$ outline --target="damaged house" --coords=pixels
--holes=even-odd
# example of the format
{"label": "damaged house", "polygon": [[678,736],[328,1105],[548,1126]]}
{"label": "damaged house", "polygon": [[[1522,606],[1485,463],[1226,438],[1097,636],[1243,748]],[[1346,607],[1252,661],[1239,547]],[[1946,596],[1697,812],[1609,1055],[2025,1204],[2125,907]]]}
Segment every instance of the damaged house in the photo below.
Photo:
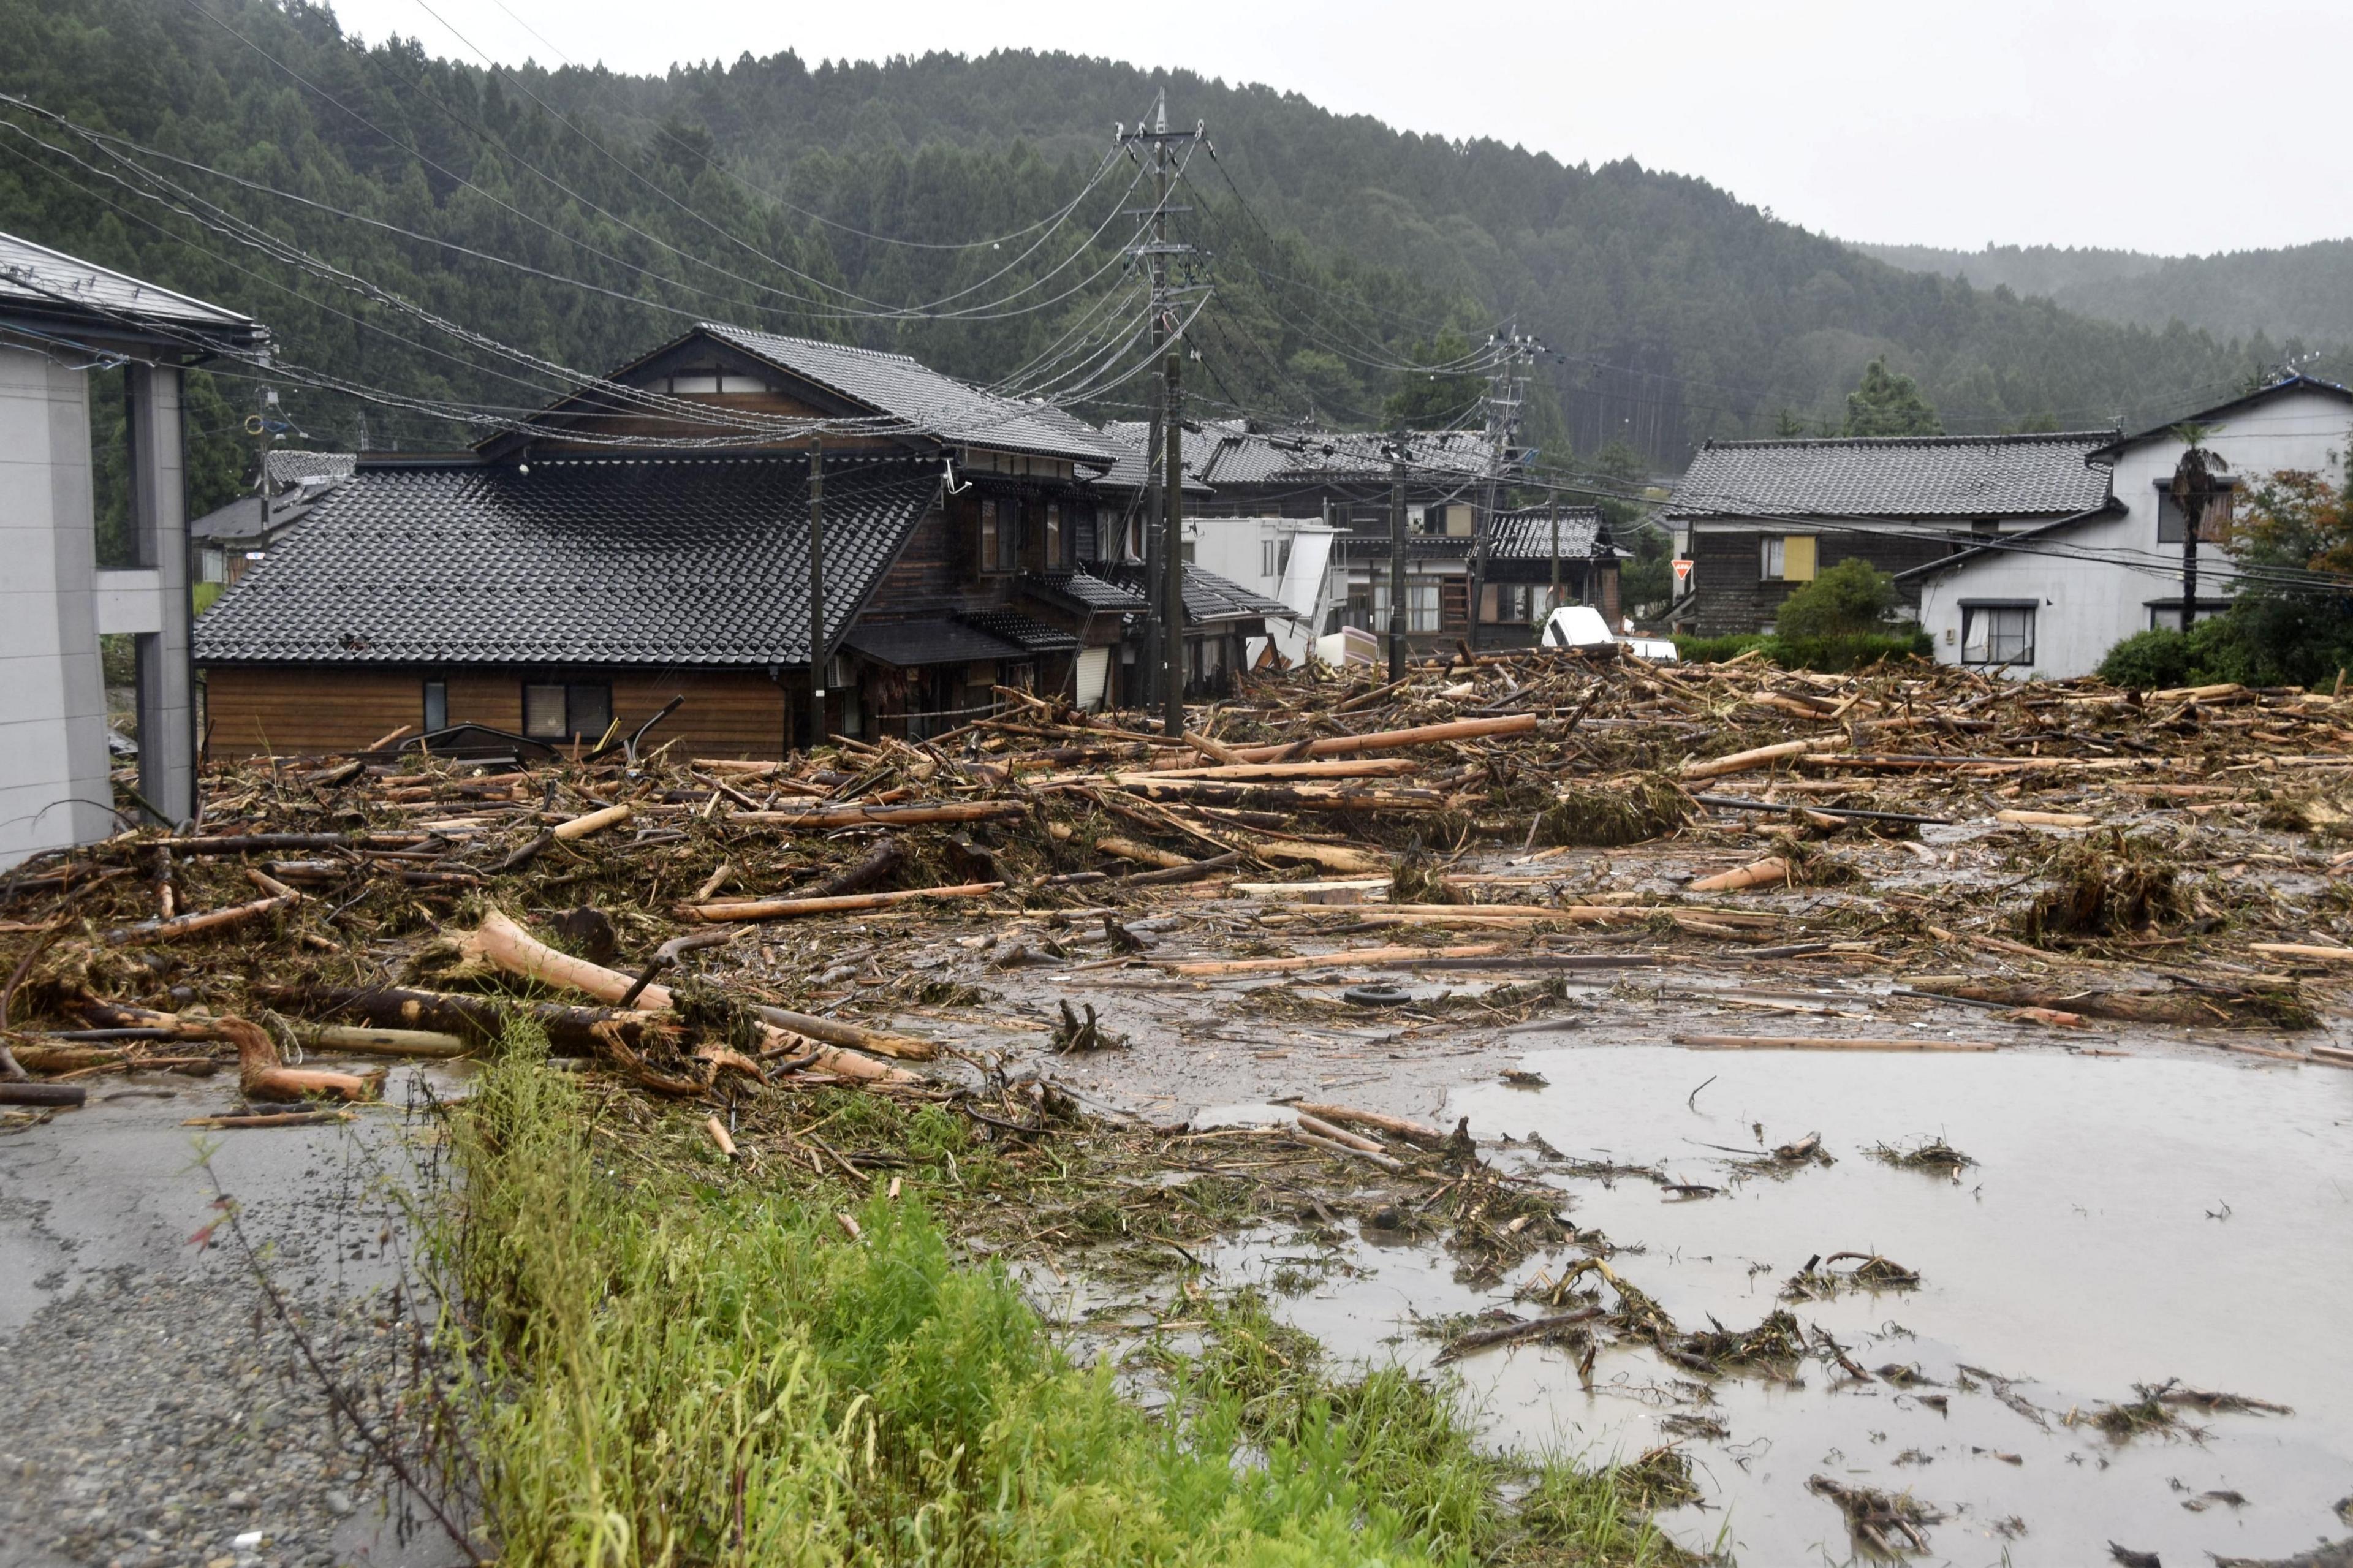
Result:
{"label": "damaged house", "polygon": [[810,441],[779,421],[828,419],[823,460],[824,731],[854,735],[938,733],[992,706],[997,684],[1052,691],[1100,689],[1139,599],[1085,569],[1096,558],[1096,479],[1117,454],[1097,433],[1052,407],[1002,398],[934,372],[909,357],[705,323],[469,452],[451,456],[364,455],[198,623],[195,649],[206,680],[212,754],[354,750],[396,733],[479,726],[553,745],[595,742],[684,699],[662,731],[700,754],[772,758],[793,745],[810,682]]}
{"label": "damaged house", "polygon": [[1896,577],[1906,605],[1917,605],[1919,570],[1970,547],[1973,542],[2029,532],[2103,512],[2111,507],[2108,468],[2094,458],[2118,434],[2111,430],[2009,436],[1801,439],[1710,442],[1696,455],[1662,513],[1680,555],[1693,560],[1692,576],[1665,616],[1674,629],[1709,636],[1770,631],[1785,598],[1824,569],[1854,557]]}

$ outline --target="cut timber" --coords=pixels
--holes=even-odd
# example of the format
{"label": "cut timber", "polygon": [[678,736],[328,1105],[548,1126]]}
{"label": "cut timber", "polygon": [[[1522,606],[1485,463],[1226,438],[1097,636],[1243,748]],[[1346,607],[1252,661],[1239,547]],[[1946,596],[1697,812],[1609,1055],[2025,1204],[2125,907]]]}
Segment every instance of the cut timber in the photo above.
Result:
{"label": "cut timber", "polygon": [[979,801],[814,807],[805,810],[785,810],[730,813],[726,820],[739,824],[818,829],[870,824],[907,825],[970,822],[1001,819],[1027,815],[1030,807],[1020,801],[983,800]]}
{"label": "cut timber", "polygon": [[1301,1103],[1293,1107],[1296,1112],[1333,1123],[1368,1127],[1423,1146],[1435,1147],[1444,1142],[1447,1135],[1440,1130],[1392,1115],[1337,1104]]}
{"label": "cut timber", "polygon": [[281,1006],[366,1018],[381,1031],[426,1030],[479,1043],[498,1042],[510,1016],[536,1023],[558,1055],[594,1056],[608,1034],[637,1051],[679,1035],[677,1024],[649,1013],[395,987],[342,988],[269,986],[261,993]]}
{"label": "cut timber", "polygon": [[712,923],[766,921],[877,909],[918,900],[984,897],[1005,887],[999,880],[932,888],[832,897],[740,900],[686,906],[681,911],[691,918]]}
{"label": "cut timber", "polygon": [[1368,1152],[1385,1152],[1379,1143],[1315,1117],[1311,1113],[1302,1111],[1297,1113],[1299,1126],[1305,1131],[1324,1139]]}
{"label": "cut timber", "polygon": [[1491,957],[1504,951],[1502,943],[1482,943],[1443,948],[1394,946],[1349,950],[1323,955],[1254,959],[1150,962],[1178,975],[1205,975],[1283,972],[1302,969],[1409,963],[1420,960]]}
{"label": "cut timber", "polygon": [[[893,835],[880,838],[859,860],[811,890],[809,897],[838,897],[858,892],[889,878],[903,865],[908,857],[903,842]],[[727,868],[723,867],[718,876],[723,877]]]}
{"label": "cut timber", "polygon": [[377,1028],[298,1021],[291,1026],[295,1037],[306,1048],[408,1058],[445,1058],[461,1056],[472,1048],[467,1041],[450,1033],[397,1028]]}
{"label": "cut timber", "polygon": [[1252,852],[1261,861],[1314,865],[1340,875],[1384,871],[1387,864],[1385,857],[1358,848],[1282,838],[1253,839]]}
{"label": "cut timber", "polygon": [[[491,910],[468,941],[482,957],[502,972],[586,993],[609,1002],[628,994],[637,983],[635,977],[564,954],[540,942],[503,913]],[[920,1082],[914,1075],[848,1049],[820,1043],[812,1067],[832,1075],[866,1081]],[[672,1001],[669,988],[647,985],[640,995],[648,1011],[669,1011]],[[798,1031],[789,1034],[764,1018],[763,1026],[775,1037],[771,1044],[790,1048]]]}
{"label": "cut timber", "polygon": [[1346,879],[1280,882],[1233,882],[1227,890],[1236,897],[1250,899],[1267,899],[1320,905],[1358,904],[1384,892],[1390,885],[1391,878],[1381,877]]}
{"label": "cut timber", "polygon": [[1096,839],[1095,848],[1103,854],[1159,868],[1172,868],[1188,864],[1186,857],[1121,837],[1108,836]]}
{"label": "cut timber", "polygon": [[1230,764],[1245,762],[1232,749],[1203,734],[1187,731],[1182,738],[1203,756],[1217,763]]}
{"label": "cut timber", "polygon": [[1704,1035],[1678,1035],[1671,1037],[1672,1043],[1696,1048],[1717,1049],[1900,1051],[1990,1051],[2001,1048],[1998,1043],[1931,1039]]}
{"label": "cut timber", "polygon": [[2068,828],[2090,827],[2097,825],[2097,818],[2090,815],[2012,809],[2003,809],[1995,814],[1997,822],[2016,825]]}
{"label": "cut timber", "polygon": [[1159,779],[1180,778],[1252,782],[1308,780],[1324,778],[1395,777],[1417,773],[1419,765],[1409,758],[1356,760],[1292,763],[1247,763],[1200,767],[1172,768],[1104,775],[1086,774],[1078,776],[1120,786]]}
{"label": "cut timber", "polygon": [[1679,775],[1687,780],[1713,778],[1769,766],[1776,763],[1842,743],[1842,737],[1830,737],[1821,739],[1784,742],[1703,761],[1685,762]]}
{"label": "cut timber", "polygon": [[1345,1142],[1320,1136],[1297,1126],[1289,1129],[1289,1137],[1293,1142],[1324,1152],[1363,1160],[1392,1173],[1403,1172],[1403,1162],[1377,1149],[1368,1151],[1356,1145],[1368,1142],[1361,1139]]}
{"label": "cut timber", "polygon": [[633,810],[628,804],[620,804],[576,817],[558,825],[550,830],[556,842],[569,842],[629,820]]}
{"label": "cut timber", "polygon": [[2298,961],[2328,963],[2353,964],[2353,948],[2335,948],[2311,944],[2280,943],[2253,943],[2249,945],[2251,952],[2271,957],[2294,959]]}
{"label": "cut timber", "polygon": [[1785,885],[1790,880],[1790,868],[1783,858],[1772,857],[1738,868],[1695,880],[1688,885],[1690,891],[1698,892],[1729,891],[1767,885]]}
{"label": "cut timber", "polygon": [[[1304,756],[1324,757],[1453,741],[1521,733],[1535,729],[1538,716],[1529,713],[1493,718],[1467,720],[1388,731],[1317,739],[1307,745]],[[1293,750],[1293,743],[1233,748],[1235,755],[1250,762],[1269,762]]]}
{"label": "cut timber", "polygon": [[13,1081],[0,1081],[0,1105],[47,1107],[78,1107],[85,1102],[87,1091],[82,1085],[73,1084]]}
{"label": "cut timber", "polygon": [[1172,884],[1198,880],[1220,871],[1231,870],[1240,863],[1240,851],[1229,852],[1195,861],[1180,861],[1176,865],[1158,869],[1128,875],[1119,879],[1122,886]]}

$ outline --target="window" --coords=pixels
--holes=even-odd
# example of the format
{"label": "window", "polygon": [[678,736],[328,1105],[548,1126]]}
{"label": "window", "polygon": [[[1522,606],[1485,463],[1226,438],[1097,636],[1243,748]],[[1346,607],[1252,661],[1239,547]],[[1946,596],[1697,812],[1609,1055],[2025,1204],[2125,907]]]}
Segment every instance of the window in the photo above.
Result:
{"label": "window", "polygon": [[444,680],[433,679],[423,682],[422,731],[429,734],[448,728],[447,685]]}
{"label": "window", "polygon": [[1018,570],[1020,531],[1020,502],[1016,499],[986,498],[980,500],[980,570],[985,573],[1005,573]]}
{"label": "window", "polygon": [[1816,577],[1817,542],[1815,536],[1766,536],[1761,540],[1760,578],[1765,581],[1809,582]]}
{"label": "window", "polygon": [[[1440,630],[1440,578],[1419,579],[1408,578],[1406,603],[1406,629],[1409,632],[1436,632]],[[1385,633],[1388,624],[1390,596],[1388,578],[1384,572],[1373,583],[1370,629]]]}
{"label": "window", "polygon": [[523,733],[533,739],[595,744],[602,740],[612,722],[610,686],[600,683],[532,683],[523,688]]}
{"label": "window", "polygon": [[1997,666],[2031,667],[2035,659],[2035,606],[2031,605],[1964,605],[1960,658],[1965,664]]}
{"label": "window", "polygon": [[1292,550],[1292,541],[1287,537],[1261,540],[1261,575],[1280,580],[1287,571]]}
{"label": "window", "polygon": [[1482,589],[1481,621],[1492,625],[1533,625],[1543,590],[1529,584],[1488,584]]}
{"label": "window", "polygon": [[[2169,479],[2158,480],[2158,542],[2161,544],[2180,544],[2186,541],[2185,515],[2171,495]],[[2201,541],[2219,541],[2227,530],[2232,519],[2233,498],[2232,489],[2226,488],[2210,502],[2205,527],[2201,532]]]}
{"label": "window", "polygon": [[1065,541],[1061,505],[1058,502],[1048,502],[1044,509],[1044,566],[1050,570],[1066,565]]}

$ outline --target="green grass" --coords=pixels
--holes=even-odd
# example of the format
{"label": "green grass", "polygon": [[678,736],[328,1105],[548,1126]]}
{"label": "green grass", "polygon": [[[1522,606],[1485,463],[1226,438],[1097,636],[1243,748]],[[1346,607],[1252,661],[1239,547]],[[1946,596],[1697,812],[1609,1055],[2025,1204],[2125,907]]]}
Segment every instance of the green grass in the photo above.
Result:
{"label": "green grass", "polygon": [[[476,1490],[501,1563],[621,1568],[640,1564],[1052,1563],[1421,1564],[1498,1561],[1626,1564],[1673,1562],[1672,1549],[1631,1517],[1637,1492],[1600,1475],[1481,1453],[1455,1413],[1451,1394],[1391,1371],[1334,1383],[1314,1342],[1277,1325],[1253,1300],[1220,1310],[1202,1357],[1167,1363],[1173,1415],[1151,1415],[1120,1394],[1108,1367],[1076,1366],[1061,1354],[1002,1268],[962,1264],[922,1203],[869,1198],[851,1242],[829,1208],[748,1184],[724,1189],[670,1172],[623,1184],[604,1168],[589,1097],[572,1076],[542,1069],[543,1047],[524,1037],[485,1070],[451,1124],[464,1184],[438,1253],[460,1304],[446,1325]],[[1503,1489],[1524,1483],[1543,1508],[1511,1508]]]}
{"label": "green grass", "polygon": [[1838,673],[1862,668],[1882,659],[1930,658],[1933,655],[1933,642],[1917,626],[1888,632],[1807,637],[1736,634],[1705,637],[1686,636],[1674,637],[1680,658],[1685,662],[1722,662],[1755,648],[1761,649],[1765,661],[1783,668]]}

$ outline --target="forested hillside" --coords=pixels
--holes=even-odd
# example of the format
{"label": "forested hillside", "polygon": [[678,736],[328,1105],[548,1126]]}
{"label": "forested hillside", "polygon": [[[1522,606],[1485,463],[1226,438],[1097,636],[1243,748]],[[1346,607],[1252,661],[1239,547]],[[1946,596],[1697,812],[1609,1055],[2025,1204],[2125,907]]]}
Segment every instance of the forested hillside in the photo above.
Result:
{"label": "forested hillside", "polygon": [[[973,379],[1063,398],[1097,416],[1135,406],[1118,344],[1138,293],[1117,256],[1150,189],[1109,152],[1113,122],[1134,122],[1165,82],[1176,121],[1206,121],[1214,143],[1187,164],[1178,236],[1205,247],[1216,291],[1190,331],[1201,406],[1377,425],[1410,401],[1404,365],[1453,356],[1508,315],[1548,342],[1531,421],[1553,461],[1630,439],[1658,466],[1678,468],[1697,439],[1835,422],[1867,361],[1912,374],[1951,431],[2158,419],[2229,392],[2270,350],[2178,328],[2149,331],[1891,266],[1774,219],[1698,180],[1617,163],[1588,170],[1491,142],[1455,144],[1325,112],[1293,95],[1068,57],[1018,53],[813,68],[790,54],[641,79],[570,68],[495,74],[401,46],[354,47],[325,9],[254,0],[0,0],[0,89],[126,142],[92,142],[26,108],[0,106],[0,226],[252,311],[280,333],[291,420],[323,444],[354,441],[359,403],[319,389],[332,378],[398,394],[411,407],[367,409],[372,440],[448,444],[451,405],[536,407],[571,371],[605,369],[702,315],[910,351]],[[206,428],[225,436],[253,390],[226,376],[202,409]],[[383,295],[264,252],[281,240],[382,288]],[[553,363],[529,364],[450,333],[400,300]]]}
{"label": "forested hillside", "polygon": [[1968,279],[1978,288],[2008,287],[2017,293],[2046,297],[2070,310],[2105,320],[2161,329],[2177,320],[2222,337],[2274,342],[2284,355],[2311,347],[2341,363],[2344,346],[2353,343],[2353,240],[2329,240],[2284,248],[2173,258],[2113,249],[2009,246],[1968,252],[1907,245],[1859,244],[1854,248],[1904,268]]}

